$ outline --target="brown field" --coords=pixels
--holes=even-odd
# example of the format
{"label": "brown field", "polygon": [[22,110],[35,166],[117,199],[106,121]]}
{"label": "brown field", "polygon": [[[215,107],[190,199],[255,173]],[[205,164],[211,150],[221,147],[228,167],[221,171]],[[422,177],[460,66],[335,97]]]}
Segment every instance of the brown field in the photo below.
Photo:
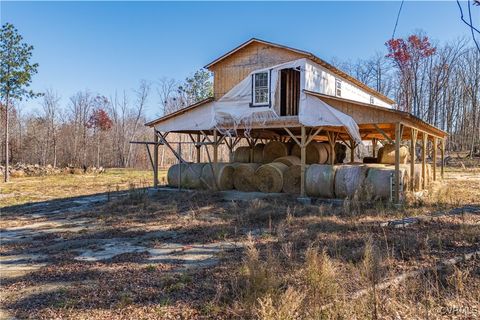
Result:
{"label": "brown field", "polygon": [[[363,203],[353,200],[335,204],[318,201],[312,205],[301,205],[292,197],[274,197],[244,201],[232,200],[236,193],[182,192],[146,189],[150,185],[151,173],[144,171],[110,170],[104,175],[71,175],[13,179],[10,183],[0,185],[1,235],[0,261],[1,269],[0,318],[35,319],[236,319],[473,319],[480,317],[480,255],[480,231],[480,169],[447,168],[444,183],[435,183],[423,198],[409,196],[404,206],[396,207],[382,203]],[[386,223],[408,217],[418,217],[399,223]]]}

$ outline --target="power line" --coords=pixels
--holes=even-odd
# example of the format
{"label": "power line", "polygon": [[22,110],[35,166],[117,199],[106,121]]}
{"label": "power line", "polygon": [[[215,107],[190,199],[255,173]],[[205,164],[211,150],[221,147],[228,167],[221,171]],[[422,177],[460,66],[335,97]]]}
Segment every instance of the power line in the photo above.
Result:
{"label": "power line", "polygon": [[480,35],[480,31],[476,28],[473,25],[473,21],[471,13],[471,4],[469,0],[467,0],[467,4],[469,16],[469,22],[466,21],[463,15],[463,10],[459,0],[457,0],[457,4],[459,8],[461,15],[461,20],[470,28],[472,36],[472,38],[480,54],[480,46],[477,41],[475,36],[475,32],[479,33]]}
{"label": "power line", "polygon": [[396,31],[396,30],[398,23],[401,12],[404,2],[404,0],[402,0],[397,16],[393,31],[392,35],[392,39],[394,39]]}

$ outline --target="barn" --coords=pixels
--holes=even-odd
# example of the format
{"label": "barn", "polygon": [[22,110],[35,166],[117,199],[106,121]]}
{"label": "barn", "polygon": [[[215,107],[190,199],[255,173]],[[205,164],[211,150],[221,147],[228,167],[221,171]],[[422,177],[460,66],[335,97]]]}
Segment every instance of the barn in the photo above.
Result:
{"label": "barn", "polygon": [[[446,133],[408,113],[396,110],[394,101],[309,52],[253,38],[204,66],[214,74],[214,96],[147,123],[154,131],[152,164],[154,169],[154,185],[158,186],[158,145],[166,145],[183,164],[176,167],[176,177],[187,176],[188,171],[195,172],[200,182],[192,185],[212,189],[222,189],[221,175],[238,171],[243,178],[250,171],[254,189],[270,192],[272,185],[284,184],[283,189],[297,190],[301,199],[312,196],[346,198],[365,187],[368,181],[380,198],[385,198],[386,189],[390,200],[400,203],[405,192],[426,188],[428,183],[437,179],[438,173],[436,161],[432,161],[431,167],[427,162],[427,155],[436,160],[439,152],[442,160],[440,174],[443,178],[443,162]],[[170,132],[183,134],[191,140],[197,151],[197,162],[200,162],[200,149],[210,146],[213,151],[209,163],[200,170],[198,165],[187,164],[167,136]],[[219,164],[217,147],[224,143],[233,154],[232,163]],[[371,154],[359,163],[353,157],[355,148],[367,143],[372,146]],[[346,148],[350,150],[350,161],[342,159],[341,150]],[[247,141],[247,147],[238,147],[240,141]]]}

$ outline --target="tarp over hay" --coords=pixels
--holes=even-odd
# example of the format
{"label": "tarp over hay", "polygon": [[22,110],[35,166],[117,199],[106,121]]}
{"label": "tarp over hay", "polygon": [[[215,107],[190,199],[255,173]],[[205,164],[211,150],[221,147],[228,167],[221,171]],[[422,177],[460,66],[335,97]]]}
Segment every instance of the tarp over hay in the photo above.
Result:
{"label": "tarp over hay", "polygon": [[[268,68],[256,70],[251,73],[217,101],[211,101],[191,109],[186,112],[156,124],[155,129],[162,132],[189,130],[206,130],[217,129],[225,132],[241,124],[247,128],[254,122],[259,123],[280,118],[274,110],[279,108],[280,70],[293,68],[300,71],[300,98],[298,119],[300,124],[312,127],[326,126],[335,127],[344,127],[349,134],[356,142],[361,143],[361,138],[358,127],[353,118],[341,112],[308,92],[319,93],[324,85],[319,79],[319,66],[307,59],[300,59]],[[270,75],[270,106],[251,107],[252,87],[252,73],[268,71]]]}

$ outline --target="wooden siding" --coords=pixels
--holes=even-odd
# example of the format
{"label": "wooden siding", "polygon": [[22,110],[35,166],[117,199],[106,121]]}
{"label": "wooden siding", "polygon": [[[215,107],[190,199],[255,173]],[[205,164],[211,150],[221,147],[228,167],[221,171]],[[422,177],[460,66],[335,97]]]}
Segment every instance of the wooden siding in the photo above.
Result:
{"label": "wooden siding", "polygon": [[254,70],[268,67],[305,57],[305,55],[265,44],[254,42],[241,49],[212,66],[210,69],[214,74],[214,96],[216,100],[223,96],[227,92],[246,77]]}

